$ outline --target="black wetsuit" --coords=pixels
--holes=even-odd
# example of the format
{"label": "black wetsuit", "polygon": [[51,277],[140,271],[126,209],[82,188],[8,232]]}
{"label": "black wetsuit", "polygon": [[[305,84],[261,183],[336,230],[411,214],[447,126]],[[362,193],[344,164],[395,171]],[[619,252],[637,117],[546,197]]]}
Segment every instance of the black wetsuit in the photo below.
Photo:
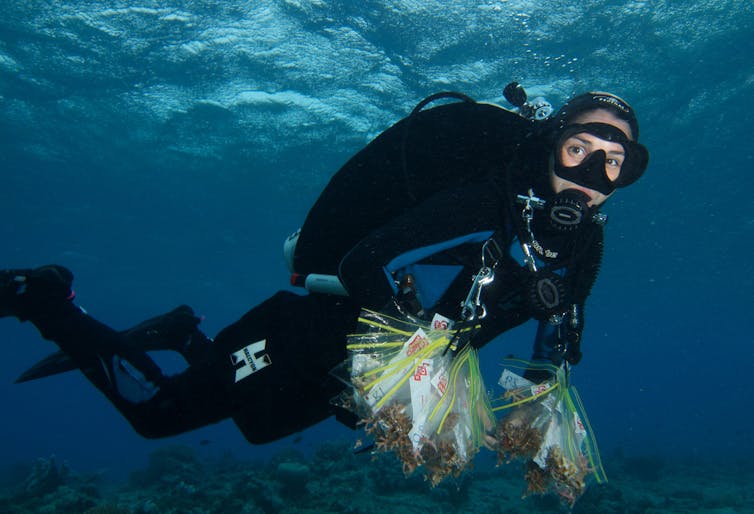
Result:
{"label": "black wetsuit", "polygon": [[[531,276],[516,257],[517,240],[525,236],[515,196],[531,189],[546,200],[553,193],[547,182],[548,141],[537,134],[532,123],[496,106],[463,102],[428,109],[395,125],[358,153],[335,175],[305,220],[293,260],[297,273],[338,274],[349,297],[279,292],[221,331],[210,343],[188,323],[185,335],[193,332],[192,345],[198,346],[186,371],[167,378],[138,347],[139,331],[128,337],[94,320],[69,302],[27,316],[47,338],[57,342],[98,388],[104,392],[140,434],[149,437],[167,436],[232,417],[250,442],[263,443],[298,431],[334,414],[328,401],[344,388],[328,371],[346,358],[345,337],[355,329],[360,308],[380,309],[390,303],[396,291],[394,281],[406,266],[440,279],[423,290],[425,310],[457,319],[475,273],[480,269],[483,243],[493,237],[502,250],[494,281],[482,297],[488,313],[471,343],[478,346],[533,317],[526,293]],[[541,266],[559,270],[574,306],[582,307],[598,271],[602,245],[602,228],[592,224],[578,231],[557,234],[535,217],[534,231],[542,245],[557,252],[557,258],[540,258]],[[534,357],[558,361],[564,357],[560,328],[541,322]],[[578,343],[574,341],[569,358],[578,360]]]}

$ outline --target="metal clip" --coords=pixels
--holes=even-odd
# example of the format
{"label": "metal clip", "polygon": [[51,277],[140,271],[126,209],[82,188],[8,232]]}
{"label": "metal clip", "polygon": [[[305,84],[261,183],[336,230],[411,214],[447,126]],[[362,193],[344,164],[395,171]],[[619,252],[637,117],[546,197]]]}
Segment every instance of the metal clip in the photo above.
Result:
{"label": "metal clip", "polygon": [[531,246],[527,243],[521,243],[522,250],[524,254],[524,260],[526,264],[530,271],[536,273],[538,270],[535,259],[533,255],[531,250]]}
{"label": "metal clip", "polygon": [[481,294],[483,287],[493,282],[494,278],[493,269],[487,266],[483,266],[475,276],[468,295],[462,305],[461,318],[465,321],[472,321],[476,319],[481,319],[485,317],[487,313],[486,308],[481,302]]}
{"label": "metal clip", "polygon": [[[494,238],[490,238],[482,245],[482,267],[490,267],[494,270],[496,268],[503,256],[503,252],[496,240]],[[487,263],[488,257],[491,262]]]}
{"label": "metal clip", "polygon": [[516,198],[517,203],[522,204],[523,208],[521,213],[522,219],[525,223],[527,231],[531,236],[531,223],[534,217],[533,211],[535,208],[539,210],[544,209],[546,205],[545,201],[535,196],[534,195],[533,189],[528,189],[528,196],[518,194]]}

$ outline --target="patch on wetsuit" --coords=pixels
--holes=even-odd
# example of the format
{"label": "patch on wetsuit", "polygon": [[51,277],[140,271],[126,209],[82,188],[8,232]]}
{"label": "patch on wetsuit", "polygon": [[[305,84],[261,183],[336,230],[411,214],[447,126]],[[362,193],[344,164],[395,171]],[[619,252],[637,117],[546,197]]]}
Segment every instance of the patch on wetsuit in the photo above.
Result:
{"label": "patch on wetsuit", "polygon": [[235,352],[230,355],[232,365],[235,367],[235,381],[236,383],[267,366],[271,365],[271,360],[267,353],[263,353],[266,347],[266,339],[264,339],[253,343]]}

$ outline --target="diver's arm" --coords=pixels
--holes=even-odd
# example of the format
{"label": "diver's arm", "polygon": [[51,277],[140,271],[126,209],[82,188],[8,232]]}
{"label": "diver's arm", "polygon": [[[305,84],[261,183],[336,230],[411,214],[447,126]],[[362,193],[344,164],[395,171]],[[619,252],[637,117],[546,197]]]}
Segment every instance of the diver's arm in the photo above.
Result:
{"label": "diver's arm", "polygon": [[495,220],[499,218],[497,198],[486,183],[475,183],[451,190],[438,193],[386,224],[373,231],[350,250],[341,261],[338,275],[350,296],[365,307],[380,308],[390,301],[395,292],[390,275],[385,265],[410,252],[465,236],[472,233],[493,232]]}
{"label": "diver's arm", "polygon": [[[572,296],[576,303],[572,304],[563,321],[560,325],[553,325],[545,321],[540,321],[535,339],[532,360],[536,362],[548,361],[559,366],[564,360],[572,365],[578,364],[582,358],[581,345],[584,322],[584,306],[598,275],[602,259],[604,243],[603,230],[601,226],[595,226],[590,234],[586,249],[572,272],[568,274],[569,278]],[[534,370],[527,370],[527,374],[531,375]]]}
{"label": "diver's arm", "polygon": [[[386,222],[400,216],[435,194],[467,185],[510,161],[527,139],[532,124],[515,114],[492,105],[459,102],[429,107],[387,129],[347,161],[332,178],[308,213],[297,242],[293,265],[298,273],[335,274],[340,260],[357,242],[374,231],[379,231]],[[432,219],[443,213],[428,213]]]}
{"label": "diver's arm", "polygon": [[584,304],[595,282],[601,263],[603,248],[603,234],[602,227],[595,227],[590,235],[585,252],[581,256],[572,272],[567,274],[570,285],[572,297],[575,303],[571,304],[562,322],[557,325],[552,324],[545,320],[540,322],[535,339],[532,358],[533,361],[548,361],[559,366],[564,360],[573,365],[578,364],[582,357],[581,346],[582,334],[584,326]]}
{"label": "diver's arm", "polygon": [[604,231],[602,226],[595,224],[585,253],[576,265],[576,269],[570,278],[572,290],[572,297],[574,302],[562,326],[561,335],[561,343],[564,349],[564,359],[573,365],[578,364],[582,357],[581,346],[585,320],[585,303],[595,283],[600,270],[604,249]]}

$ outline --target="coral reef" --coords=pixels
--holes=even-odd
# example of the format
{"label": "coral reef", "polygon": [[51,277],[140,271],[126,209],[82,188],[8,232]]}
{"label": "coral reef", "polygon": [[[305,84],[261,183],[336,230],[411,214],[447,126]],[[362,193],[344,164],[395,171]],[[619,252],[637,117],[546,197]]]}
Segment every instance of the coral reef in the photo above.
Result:
{"label": "coral reef", "polygon": [[34,462],[21,486],[11,493],[6,506],[4,501],[0,500],[0,512],[11,514],[31,512],[42,512],[57,513],[76,512],[80,513],[85,512],[96,505],[100,498],[98,483],[99,479],[99,473],[81,474],[74,473],[66,463],[58,463],[54,455],[48,458],[39,458]]}
{"label": "coral reef", "polygon": [[202,466],[191,447],[179,445],[165,447],[156,451],[150,456],[149,463],[146,469],[133,472],[130,477],[132,484],[138,487],[148,487],[158,484],[174,488],[185,488],[200,482],[202,478]]}
{"label": "coral reef", "polygon": [[82,514],[131,514],[131,510],[127,508],[116,505],[110,504],[104,504],[102,505],[98,505],[87,510]]}
{"label": "coral reef", "polygon": [[282,462],[277,467],[275,474],[276,479],[280,483],[283,490],[286,494],[291,495],[306,494],[306,486],[310,480],[311,472],[310,468],[306,464],[299,462]]}
{"label": "coral reef", "polygon": [[42,458],[38,459],[33,465],[31,472],[26,479],[23,487],[24,491],[30,495],[42,495],[50,493],[54,491],[59,487],[65,484],[71,473],[65,463],[57,464],[54,455],[46,459]]}
{"label": "coral reef", "polygon": [[[401,465],[389,454],[352,454],[353,441],[331,441],[318,446],[308,456],[295,449],[282,451],[265,462],[239,461],[226,454],[213,459],[199,459],[190,447],[168,447],[154,453],[147,466],[126,483],[105,484],[94,475],[79,473],[54,458],[41,459],[26,468],[28,474],[23,481],[14,476],[12,485],[0,484],[0,513],[10,514],[292,514],[321,512],[357,514],[432,512],[503,512],[511,514],[562,512],[569,509],[573,514],[630,513],[658,514],[754,512],[754,496],[749,489],[754,476],[749,463],[682,461],[663,460],[663,475],[649,482],[638,474],[619,472],[630,461],[630,467],[638,467],[639,458],[614,457],[605,463],[611,468],[611,483],[600,486],[590,486],[572,507],[562,496],[583,487],[583,470],[556,452],[551,452],[543,469],[530,460],[495,469],[496,454],[484,453],[477,457],[477,467],[458,480],[446,480],[434,488],[416,472],[406,479]],[[522,500],[521,473],[526,475],[528,488]],[[654,457],[642,457],[648,464]]]}

